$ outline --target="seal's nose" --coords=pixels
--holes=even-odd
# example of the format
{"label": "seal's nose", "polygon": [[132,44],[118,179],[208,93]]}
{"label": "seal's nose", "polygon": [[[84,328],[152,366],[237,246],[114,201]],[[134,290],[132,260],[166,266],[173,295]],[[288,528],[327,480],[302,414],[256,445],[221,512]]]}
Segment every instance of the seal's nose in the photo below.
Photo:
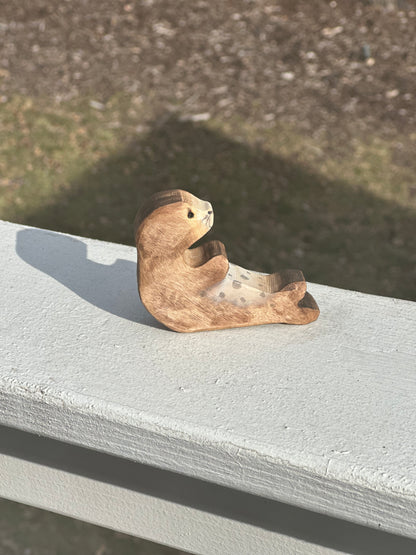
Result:
{"label": "seal's nose", "polygon": [[212,215],[211,214],[214,212],[212,210],[208,210],[208,214]]}

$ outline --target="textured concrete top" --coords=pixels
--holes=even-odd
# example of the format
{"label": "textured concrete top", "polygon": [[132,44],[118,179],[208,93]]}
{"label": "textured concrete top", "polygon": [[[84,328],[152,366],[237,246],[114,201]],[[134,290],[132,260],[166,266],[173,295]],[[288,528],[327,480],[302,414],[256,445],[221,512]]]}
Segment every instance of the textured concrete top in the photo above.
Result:
{"label": "textured concrete top", "polygon": [[136,290],[136,249],[2,222],[0,226],[0,326],[0,423],[153,465],[403,535],[416,536],[416,303],[374,296],[312,284],[308,287],[322,309],[319,320],[307,326],[274,325],[181,335],[163,328],[143,309]]}

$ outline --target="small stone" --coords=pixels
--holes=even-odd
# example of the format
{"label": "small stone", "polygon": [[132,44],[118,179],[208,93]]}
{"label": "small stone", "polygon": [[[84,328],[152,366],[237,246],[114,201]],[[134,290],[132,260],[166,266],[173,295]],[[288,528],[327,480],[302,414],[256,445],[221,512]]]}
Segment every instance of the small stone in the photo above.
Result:
{"label": "small stone", "polygon": [[202,113],[190,115],[184,115],[180,117],[180,121],[184,122],[188,121],[195,122],[208,121],[211,117],[210,113],[206,112]]}
{"label": "small stone", "polygon": [[105,105],[102,103],[94,100],[90,100],[89,102],[89,106],[94,109],[101,111],[105,109]]}
{"label": "small stone", "polygon": [[386,91],[385,95],[387,99],[392,99],[397,97],[400,93],[401,92],[397,89],[391,89],[393,90]]}
{"label": "small stone", "polygon": [[218,107],[221,108],[228,106],[233,103],[233,100],[230,98],[223,98],[218,101]]}
{"label": "small stone", "polygon": [[228,91],[228,87],[225,85],[221,86],[220,86],[213,89],[212,92],[215,94],[222,94],[227,92]]}
{"label": "small stone", "polygon": [[171,37],[175,35],[176,31],[166,22],[158,22],[153,25],[153,30],[157,35],[167,37]]}
{"label": "small stone", "polygon": [[288,71],[289,72],[283,72],[281,75],[282,79],[284,79],[286,81],[290,81],[294,80],[295,76],[296,75],[292,72]]}
{"label": "small stone", "polygon": [[337,26],[333,28],[329,28],[327,27],[322,30],[322,35],[327,38],[332,38],[337,35],[341,33],[343,31],[343,27],[341,26]]}
{"label": "small stone", "polygon": [[361,46],[360,53],[360,58],[365,61],[366,60],[368,60],[371,56],[371,50],[369,45],[367,44],[365,44]]}

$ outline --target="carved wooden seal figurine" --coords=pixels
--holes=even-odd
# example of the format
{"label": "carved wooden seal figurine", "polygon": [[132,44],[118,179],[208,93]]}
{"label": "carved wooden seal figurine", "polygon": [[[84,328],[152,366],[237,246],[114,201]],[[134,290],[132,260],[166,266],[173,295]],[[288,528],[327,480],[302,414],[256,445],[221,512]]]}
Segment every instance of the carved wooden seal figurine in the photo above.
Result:
{"label": "carved wooden seal figurine", "polygon": [[273,323],[304,324],[314,321],[320,313],[314,298],[306,291],[306,282],[300,270],[285,270],[268,275],[246,270],[228,261],[224,245],[218,241],[210,241],[195,248],[190,247],[211,229],[213,222],[213,211],[210,203],[199,199],[188,192],[180,190],[170,190],[154,194],[137,214],[135,222],[135,237],[138,254],[138,284],[140,297],[147,310],[158,320],[171,329],[182,332],[209,330]]}

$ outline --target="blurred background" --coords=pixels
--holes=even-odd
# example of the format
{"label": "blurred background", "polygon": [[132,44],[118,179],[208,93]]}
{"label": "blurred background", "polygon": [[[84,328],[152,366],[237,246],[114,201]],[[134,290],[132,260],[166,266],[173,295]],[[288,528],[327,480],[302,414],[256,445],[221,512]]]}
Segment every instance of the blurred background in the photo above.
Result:
{"label": "blurred background", "polygon": [[[329,1],[325,0],[134,0],[21,0],[17,3],[0,0],[0,219],[133,245],[132,223],[138,206],[154,191],[180,187],[212,202],[216,220],[209,237],[223,240],[232,261],[255,270],[274,271],[286,267],[302,268],[308,281],[416,301],[416,0]],[[0,555],[176,553],[179,552],[10,502],[0,501]]]}

